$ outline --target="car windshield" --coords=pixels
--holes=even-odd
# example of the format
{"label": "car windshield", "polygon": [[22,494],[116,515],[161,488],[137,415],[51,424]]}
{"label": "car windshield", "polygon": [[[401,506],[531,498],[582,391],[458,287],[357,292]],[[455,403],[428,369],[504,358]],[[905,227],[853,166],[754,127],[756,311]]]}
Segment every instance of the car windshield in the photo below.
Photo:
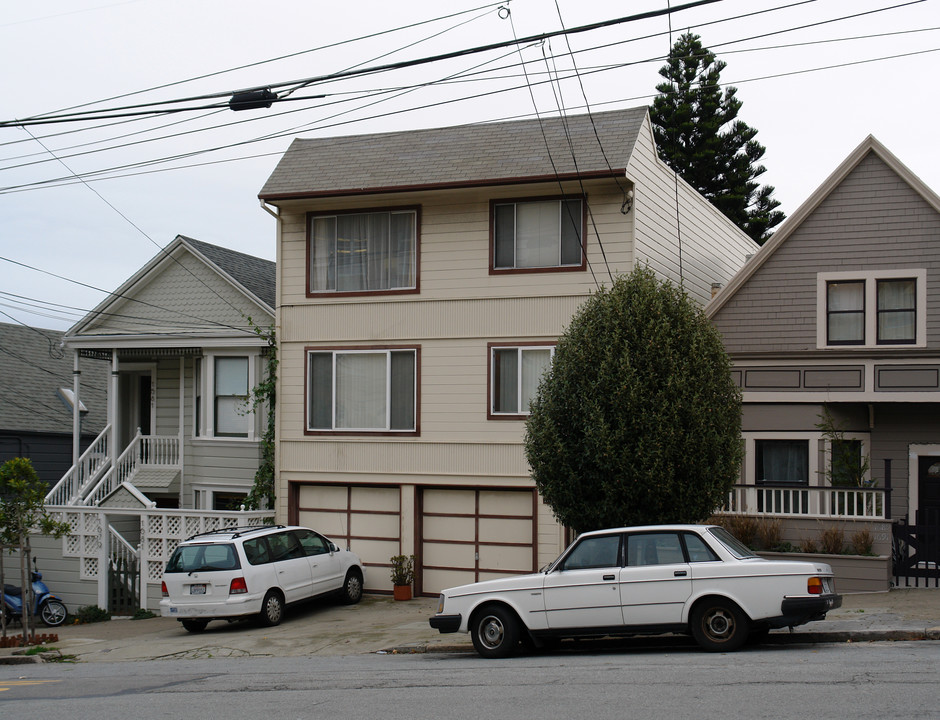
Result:
{"label": "car windshield", "polygon": [[709,528],[709,532],[730,552],[739,559],[752,558],[758,557],[747,546],[742,543],[724,528],[716,526]]}
{"label": "car windshield", "polygon": [[166,573],[185,573],[197,571],[216,571],[233,570],[241,567],[233,544],[197,544],[177,547],[170,559],[166,569]]}

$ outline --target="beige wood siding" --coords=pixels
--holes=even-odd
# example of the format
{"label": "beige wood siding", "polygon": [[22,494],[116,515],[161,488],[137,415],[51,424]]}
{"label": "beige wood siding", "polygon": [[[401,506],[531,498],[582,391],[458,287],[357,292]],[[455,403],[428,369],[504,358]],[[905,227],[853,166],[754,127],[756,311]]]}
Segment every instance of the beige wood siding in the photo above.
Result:
{"label": "beige wood siding", "polygon": [[[689,294],[704,305],[710,299],[712,283],[726,284],[742,266],[747,256],[756,252],[759,247],[720,212],[680,178],[677,183],[675,174],[657,156],[648,120],[641,129],[636,149],[627,168],[630,178],[637,178],[634,205],[636,220],[636,258],[638,263],[647,263],[658,274],[678,284],[680,280],[679,258],[681,239],[682,283]],[[678,214],[676,208],[678,190]]]}

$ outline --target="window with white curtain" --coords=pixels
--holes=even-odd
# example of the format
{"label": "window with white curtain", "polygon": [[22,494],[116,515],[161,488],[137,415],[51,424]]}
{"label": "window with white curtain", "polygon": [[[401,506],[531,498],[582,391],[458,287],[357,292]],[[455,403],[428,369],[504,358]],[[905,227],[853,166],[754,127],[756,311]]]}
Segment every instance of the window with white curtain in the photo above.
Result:
{"label": "window with white curtain", "polygon": [[536,397],[539,383],[544,373],[550,366],[554,350],[554,346],[490,346],[490,386],[491,390],[490,409],[491,415],[528,415],[531,401]]}
{"label": "window with white curtain", "polygon": [[755,441],[756,478],[757,484],[785,484],[808,485],[809,477],[809,444],[807,440],[760,439]]}
{"label": "window with white curtain", "polygon": [[249,392],[249,357],[216,356],[214,366],[214,435],[224,437],[248,437],[252,415],[246,411]]}
{"label": "window with white curtain", "polygon": [[412,290],[417,287],[417,211],[413,209],[310,216],[308,256],[308,287],[310,293],[340,293],[385,292]]}
{"label": "window with white curtain", "polygon": [[494,202],[492,219],[493,251],[493,271],[547,268],[580,268],[583,264],[582,241],[583,215],[583,200],[579,198],[563,198],[549,200],[502,202]]}
{"label": "window with white curtain", "polygon": [[865,281],[851,281],[831,282],[827,283],[827,295],[828,345],[844,344],[864,344],[865,336]]}
{"label": "window with white curtain", "polygon": [[879,344],[909,344],[915,342],[916,332],[916,280],[912,278],[877,280],[877,336]]}
{"label": "window with white curtain", "polygon": [[367,432],[416,432],[417,384],[417,349],[403,349],[388,349],[309,351],[307,373],[307,430],[312,431]]}

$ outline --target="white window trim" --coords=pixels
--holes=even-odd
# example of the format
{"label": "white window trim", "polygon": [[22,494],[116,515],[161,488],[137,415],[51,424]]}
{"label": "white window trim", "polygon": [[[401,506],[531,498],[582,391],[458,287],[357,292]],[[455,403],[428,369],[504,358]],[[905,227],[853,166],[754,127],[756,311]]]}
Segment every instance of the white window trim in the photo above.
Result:
{"label": "white window trim", "polygon": [[[757,431],[755,432],[743,432],[742,437],[745,443],[744,476],[744,484],[751,486],[758,485],[756,477],[756,440],[808,440],[808,487],[827,487],[827,472],[831,459],[831,447],[822,432]],[[860,440],[862,454],[870,453],[870,435],[866,433],[844,432],[844,440]],[[865,477],[867,481],[871,481],[871,468],[869,467]]]}
{"label": "white window trim", "polygon": [[214,494],[218,493],[246,495],[251,492],[251,487],[242,487],[226,485],[210,485],[201,484],[193,486],[193,493],[194,509],[199,509],[203,510],[212,509],[208,506],[214,504]]}
{"label": "white window trim", "polygon": [[[332,369],[331,406],[331,428],[315,428],[310,425],[311,411],[309,389],[304,399],[305,427],[307,432],[314,433],[347,434],[416,434],[418,430],[418,349],[411,347],[394,347],[390,348],[311,349],[307,349],[305,373],[309,384],[311,371],[310,356],[316,354],[331,353]],[[338,354],[383,354],[387,357],[385,371],[386,387],[385,428],[336,428],[336,363]],[[411,352],[414,357],[414,388],[412,397],[413,409],[412,417],[413,423],[411,428],[405,429],[391,428],[392,405],[391,400],[392,371],[391,366],[391,356],[392,352]]]}
{"label": "white window trim", "polygon": [[[215,359],[221,357],[248,357],[248,376],[249,408],[250,408],[250,394],[256,383],[256,374],[257,360],[260,356],[257,351],[239,350],[206,352],[202,357],[202,378],[195,378],[195,362],[194,367],[193,421],[192,436],[194,440],[213,440],[223,442],[242,442],[257,440],[256,417],[255,409],[248,409],[248,437],[216,436],[215,431]],[[199,381],[202,400],[202,434],[197,436],[195,430],[198,418],[196,418],[195,385]]]}
{"label": "white window trim", "polygon": [[[926,269],[907,268],[886,270],[829,272],[817,274],[817,348],[845,350],[926,347],[927,307]],[[903,278],[914,278],[916,282],[916,315],[915,342],[900,344],[877,344],[877,281]],[[850,345],[842,344],[828,345],[828,320],[827,285],[831,282],[852,280],[865,281],[865,344]]]}
{"label": "white window trim", "polygon": [[[509,343],[505,345],[491,345],[489,357],[489,385],[490,389],[489,406],[490,417],[511,418],[530,415],[530,411],[522,408],[522,366],[521,355],[523,351],[534,350],[550,350],[550,365],[553,361],[556,345],[552,344],[537,345],[515,344]],[[495,411],[496,400],[496,387],[495,376],[496,364],[495,359],[497,350],[516,350],[518,355],[517,372],[517,403],[518,411],[513,412]]]}

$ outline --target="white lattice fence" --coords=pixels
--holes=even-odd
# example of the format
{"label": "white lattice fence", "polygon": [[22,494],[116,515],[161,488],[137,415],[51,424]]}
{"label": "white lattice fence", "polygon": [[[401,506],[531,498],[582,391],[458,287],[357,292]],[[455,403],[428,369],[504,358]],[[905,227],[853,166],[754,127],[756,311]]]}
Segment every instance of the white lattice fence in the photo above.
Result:
{"label": "white lattice fence", "polygon": [[69,533],[63,537],[63,556],[79,558],[80,578],[85,579],[99,579],[99,570],[102,547],[102,536],[105,526],[103,517],[100,512],[89,512],[80,510],[53,512],[54,517],[61,522],[68,523],[71,529]]}

